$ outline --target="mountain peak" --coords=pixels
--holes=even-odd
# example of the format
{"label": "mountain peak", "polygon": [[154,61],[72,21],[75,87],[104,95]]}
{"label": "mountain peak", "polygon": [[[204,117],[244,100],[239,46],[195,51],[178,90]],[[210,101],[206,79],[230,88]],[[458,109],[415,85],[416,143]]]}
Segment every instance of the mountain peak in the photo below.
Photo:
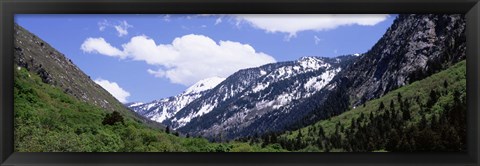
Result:
{"label": "mountain peak", "polygon": [[296,61],[300,64],[299,65],[305,69],[310,69],[317,70],[322,67],[325,67],[327,64],[319,57],[302,57]]}
{"label": "mountain peak", "polygon": [[225,80],[225,78],[217,77],[211,77],[199,81],[185,90],[184,94],[198,93],[203,91],[208,90],[213,88],[224,80]]}
{"label": "mountain peak", "polygon": [[321,59],[319,57],[311,56],[304,56],[306,57],[302,57],[298,59],[299,62],[304,61],[317,61]]}

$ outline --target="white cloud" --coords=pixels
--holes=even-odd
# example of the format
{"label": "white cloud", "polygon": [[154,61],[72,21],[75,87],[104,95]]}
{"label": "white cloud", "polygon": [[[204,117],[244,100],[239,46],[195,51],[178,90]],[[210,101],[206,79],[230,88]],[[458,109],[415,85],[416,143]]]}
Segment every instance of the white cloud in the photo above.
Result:
{"label": "white cloud", "polygon": [[108,21],[107,20],[103,20],[103,21],[97,23],[99,28],[99,31],[103,31],[108,27],[113,27],[117,32],[119,37],[120,37],[124,36],[128,34],[128,28],[132,28],[133,26],[127,23],[127,21],[123,20],[124,21],[120,21],[118,25],[114,25]]}
{"label": "white cloud", "polygon": [[317,46],[321,40],[318,36],[315,35],[314,37],[314,41]]}
{"label": "white cloud", "polygon": [[[172,43],[168,44],[156,44],[154,40],[145,36],[134,36],[129,42],[122,45],[123,50],[115,53],[114,57],[124,58],[125,57],[133,60],[142,61],[158,68],[156,70],[150,69],[146,71],[156,77],[167,78],[172,82],[188,86],[202,79],[215,76],[222,77],[226,77],[241,69],[260,66],[264,64],[276,62],[274,58],[264,53],[256,51],[252,46],[232,41],[222,41],[216,42],[207,36],[191,34],[180,37],[174,39]],[[88,52],[98,53],[109,56],[113,54],[103,54],[108,51],[95,50],[96,47],[92,47],[93,50]],[[120,50],[116,48],[113,50]]]}
{"label": "white cloud", "polygon": [[299,14],[294,15],[272,14],[262,14],[258,15],[252,14],[244,14],[242,15],[236,15],[237,24],[245,22],[256,28],[264,30],[269,33],[287,33],[289,37],[294,37],[298,32],[311,30],[316,31],[322,31],[334,29],[341,26],[355,25],[368,26],[372,26],[377,24],[387,19],[390,15],[382,14]]}
{"label": "white cloud", "polygon": [[114,27],[117,31],[118,32],[118,36],[120,37],[124,36],[128,34],[128,28],[132,28],[133,26],[129,24],[124,20],[125,21],[120,22],[120,24],[119,25],[115,25]]}
{"label": "white cloud", "polygon": [[106,90],[111,94],[118,100],[123,103],[126,103],[127,101],[127,97],[131,96],[130,95],[130,93],[126,91],[122,88],[115,82],[110,82],[110,81],[99,78],[98,78],[94,80],[95,82]]}
{"label": "white cloud", "polygon": [[123,52],[118,49],[114,47],[108,43],[102,38],[87,38],[83,43],[81,46],[81,50],[88,53],[97,53],[109,56],[117,56],[123,58],[124,58],[124,56]]}
{"label": "white cloud", "polygon": [[98,22],[99,31],[104,31],[107,26],[109,26],[109,24],[107,20],[102,20],[104,21]]}
{"label": "white cloud", "polygon": [[221,23],[222,21],[222,19],[221,18],[217,18],[214,25],[217,25]]}
{"label": "white cloud", "polygon": [[170,22],[171,21],[170,18],[171,16],[168,14],[167,14],[163,16],[163,20],[166,22]]}

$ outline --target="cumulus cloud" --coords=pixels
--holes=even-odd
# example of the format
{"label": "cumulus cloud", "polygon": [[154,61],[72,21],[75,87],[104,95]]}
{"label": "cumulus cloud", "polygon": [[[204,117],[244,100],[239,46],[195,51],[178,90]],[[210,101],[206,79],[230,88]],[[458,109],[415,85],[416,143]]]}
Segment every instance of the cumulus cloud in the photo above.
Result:
{"label": "cumulus cloud", "polygon": [[83,43],[81,46],[81,50],[88,53],[97,53],[109,56],[118,56],[123,58],[123,52],[118,49],[114,47],[110,44],[106,42],[103,38],[87,38]]}
{"label": "cumulus cloud", "polygon": [[[122,50],[115,48],[111,50],[119,50],[110,52],[103,50],[97,50],[96,47],[90,47],[92,50],[86,52],[98,53],[103,55],[112,56],[120,58],[126,58],[138,61],[143,61],[150,65],[156,67],[156,69],[149,69],[147,72],[157,77],[164,78],[168,78],[171,82],[189,86],[202,79],[216,76],[221,77],[226,77],[241,69],[260,66],[264,64],[275,62],[275,59],[269,55],[257,51],[250,45],[232,41],[221,41],[217,42],[207,36],[191,34],[180,37],[174,39],[172,43],[168,44],[156,44],[154,40],[146,36],[134,36],[129,42],[122,45]],[[82,45],[82,50],[84,45],[88,45],[88,38]],[[107,45],[103,47],[109,46],[109,43],[101,45]],[[100,39],[96,40],[105,41]]]}
{"label": "cumulus cloud", "polygon": [[317,31],[322,31],[334,29],[341,26],[355,25],[368,26],[372,26],[377,24],[387,19],[390,15],[382,14],[300,14],[291,15],[277,14],[262,14],[258,15],[254,14],[245,14],[241,15],[236,15],[237,25],[241,23],[247,23],[256,28],[264,30],[269,33],[287,33],[289,37],[294,37],[298,32],[310,30]]}
{"label": "cumulus cloud", "polygon": [[127,101],[127,97],[131,96],[130,95],[130,93],[126,91],[122,88],[115,82],[110,82],[110,81],[99,78],[98,78],[94,80],[95,82],[106,90],[111,94],[118,100],[123,103],[126,103]]}

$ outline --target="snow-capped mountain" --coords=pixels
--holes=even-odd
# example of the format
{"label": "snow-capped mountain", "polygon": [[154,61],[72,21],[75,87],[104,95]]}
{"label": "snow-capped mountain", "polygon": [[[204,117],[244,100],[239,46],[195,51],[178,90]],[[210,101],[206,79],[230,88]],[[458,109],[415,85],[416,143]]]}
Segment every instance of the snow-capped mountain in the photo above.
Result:
{"label": "snow-capped mountain", "polygon": [[[304,99],[309,98],[324,88],[337,73],[341,71],[343,66],[356,56],[342,56],[335,58],[313,57],[304,57],[296,61],[282,62],[270,64],[255,68],[243,69],[233,74],[220,84],[186,106],[170,119],[163,122],[168,125],[182,132],[209,137],[215,137],[219,134],[226,134],[221,137],[230,138],[234,138],[240,136],[245,136],[243,129],[247,128],[265,115],[273,116],[277,116],[285,114],[303,114],[307,111],[301,111],[295,112],[285,108],[296,104]],[[276,128],[285,127],[281,124],[288,124],[283,122],[278,124],[263,126],[265,130]]]}
{"label": "snow-capped mountain", "polygon": [[152,120],[159,122],[163,122],[164,120],[169,118],[176,114],[177,112],[191,102],[201,96],[224,80],[225,78],[216,77],[213,77],[201,80],[185,90],[184,92],[180,94],[175,96],[154,101],[147,103],[131,103],[126,105],[139,114]]}

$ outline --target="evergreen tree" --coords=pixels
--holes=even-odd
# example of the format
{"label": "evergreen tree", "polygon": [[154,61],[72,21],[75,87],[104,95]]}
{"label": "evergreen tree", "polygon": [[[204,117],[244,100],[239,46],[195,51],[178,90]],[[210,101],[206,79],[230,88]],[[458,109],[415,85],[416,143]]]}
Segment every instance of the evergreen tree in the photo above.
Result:
{"label": "evergreen tree", "polygon": [[390,110],[393,111],[395,110],[394,106],[394,102],[392,99],[390,102]]}
{"label": "evergreen tree", "polygon": [[437,92],[433,89],[430,91],[428,102],[427,100],[427,107],[430,108],[435,104],[438,99],[438,95],[439,96]]}
{"label": "evergreen tree", "polygon": [[382,102],[384,101],[381,101],[379,106],[378,110],[383,110],[385,107],[384,103]]}
{"label": "evergreen tree", "polygon": [[410,112],[411,111],[406,110],[402,110],[402,116],[404,121],[410,120],[411,117]]}
{"label": "evergreen tree", "polygon": [[402,101],[402,96],[400,92],[398,92],[397,95],[397,99],[400,104]]}
{"label": "evergreen tree", "polygon": [[167,126],[165,132],[168,134],[170,134],[170,126]]}
{"label": "evergreen tree", "polygon": [[324,130],[322,126],[319,126],[319,137],[323,139],[324,137],[325,139],[325,134]]}

